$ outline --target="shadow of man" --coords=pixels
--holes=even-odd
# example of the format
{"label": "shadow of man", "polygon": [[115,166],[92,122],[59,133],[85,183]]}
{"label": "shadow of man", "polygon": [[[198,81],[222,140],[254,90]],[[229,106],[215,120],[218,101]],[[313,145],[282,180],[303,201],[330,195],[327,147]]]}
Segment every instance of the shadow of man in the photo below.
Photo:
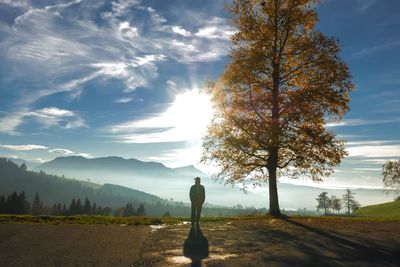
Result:
{"label": "shadow of man", "polygon": [[192,261],[192,265],[190,266],[197,267],[201,266],[201,261],[209,256],[209,248],[208,241],[204,235],[203,235],[201,230],[199,226],[195,226],[191,227],[188,237],[185,241],[183,245],[183,252],[184,256],[191,259]]}

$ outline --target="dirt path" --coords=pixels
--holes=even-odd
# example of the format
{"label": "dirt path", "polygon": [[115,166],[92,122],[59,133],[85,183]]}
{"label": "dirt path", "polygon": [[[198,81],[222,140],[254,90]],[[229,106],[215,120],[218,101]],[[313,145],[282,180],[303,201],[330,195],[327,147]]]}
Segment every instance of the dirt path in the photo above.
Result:
{"label": "dirt path", "polygon": [[0,266],[131,266],[135,267],[150,266],[225,266],[233,267],[256,266],[400,266],[400,221],[386,222],[332,219],[294,219],[288,220],[266,219],[251,219],[220,222],[203,222],[200,229],[192,228],[187,224],[163,226],[73,225],[30,224],[0,224]]}
{"label": "dirt path", "polygon": [[400,222],[371,222],[331,220],[311,220],[301,219],[284,221],[274,219],[270,220],[254,220],[211,223],[203,223],[200,229],[191,229],[189,225],[168,226],[154,233],[147,239],[144,251],[142,266],[267,266],[400,266]]}

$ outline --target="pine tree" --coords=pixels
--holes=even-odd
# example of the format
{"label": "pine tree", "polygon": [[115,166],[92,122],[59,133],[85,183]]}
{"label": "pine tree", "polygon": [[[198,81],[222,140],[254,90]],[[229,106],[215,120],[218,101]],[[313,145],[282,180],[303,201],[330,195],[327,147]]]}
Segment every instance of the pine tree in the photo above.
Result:
{"label": "pine tree", "polygon": [[20,167],[20,169],[21,169],[25,171],[27,170],[27,165],[24,163],[22,163]]}
{"label": "pine tree", "polygon": [[76,206],[76,202],[75,197],[74,200],[73,198],[69,207],[68,214],[71,215],[75,215],[77,212]]}
{"label": "pine tree", "polygon": [[39,193],[37,192],[34,198],[32,205],[32,214],[35,215],[39,215],[43,214],[43,203],[40,198]]}
{"label": "pine tree", "polygon": [[88,198],[85,198],[84,210],[84,214],[90,215],[92,212],[92,207],[90,202]]}
{"label": "pine tree", "polygon": [[78,198],[76,202],[76,214],[82,214],[82,206],[80,198]]}
{"label": "pine tree", "polygon": [[98,214],[97,211],[96,203],[94,201],[92,208],[92,213],[93,215],[97,215]]}
{"label": "pine tree", "polygon": [[347,211],[347,215],[350,215],[351,212],[355,210],[360,206],[358,202],[355,199],[355,193],[350,190],[351,189],[346,189],[346,191],[344,195],[343,196],[343,202]]}
{"label": "pine tree", "polygon": [[136,215],[139,216],[145,216],[146,214],[145,209],[143,203],[141,203],[137,210]]}

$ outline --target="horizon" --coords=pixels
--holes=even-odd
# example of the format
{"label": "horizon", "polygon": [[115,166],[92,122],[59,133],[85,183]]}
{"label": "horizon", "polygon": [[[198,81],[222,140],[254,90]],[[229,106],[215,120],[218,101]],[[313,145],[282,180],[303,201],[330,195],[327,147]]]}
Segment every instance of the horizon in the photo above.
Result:
{"label": "horizon", "polygon": [[[7,15],[0,18],[1,67],[0,84],[0,155],[9,158],[15,157],[43,163],[59,156],[79,155],[90,158],[105,157],[110,155],[147,161],[159,162],[170,168],[192,165],[208,174],[213,171],[213,167],[199,164],[201,152],[201,140],[212,114],[212,103],[202,91],[208,78],[216,79],[222,72],[229,59],[230,36],[236,31],[229,23],[229,15],[224,9],[223,1],[158,2],[148,1],[119,1],[101,2],[76,0],[49,5],[44,1],[37,1],[33,4],[27,1],[0,1],[0,12]],[[318,5],[319,21],[317,28],[325,34],[339,39],[342,49],[341,56],[349,65],[357,90],[351,94],[350,111],[341,123],[333,122],[326,125],[347,141],[348,156],[323,183],[314,183],[310,180],[281,177],[280,182],[325,188],[334,187],[348,188],[364,187],[383,188],[381,170],[382,164],[387,160],[400,159],[400,96],[398,75],[400,56],[397,50],[400,45],[397,13],[400,9],[400,4],[395,1],[324,1]]]}

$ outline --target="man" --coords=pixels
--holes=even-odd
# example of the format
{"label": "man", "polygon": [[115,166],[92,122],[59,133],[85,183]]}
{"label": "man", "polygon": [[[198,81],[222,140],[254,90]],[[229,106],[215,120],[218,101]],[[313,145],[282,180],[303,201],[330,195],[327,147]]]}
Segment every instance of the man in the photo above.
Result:
{"label": "man", "polygon": [[195,185],[192,185],[190,189],[191,210],[191,223],[193,227],[195,223],[198,225],[201,214],[202,206],[205,200],[205,190],[204,186],[200,184],[200,180],[202,180],[198,177],[196,177],[195,180]]}

